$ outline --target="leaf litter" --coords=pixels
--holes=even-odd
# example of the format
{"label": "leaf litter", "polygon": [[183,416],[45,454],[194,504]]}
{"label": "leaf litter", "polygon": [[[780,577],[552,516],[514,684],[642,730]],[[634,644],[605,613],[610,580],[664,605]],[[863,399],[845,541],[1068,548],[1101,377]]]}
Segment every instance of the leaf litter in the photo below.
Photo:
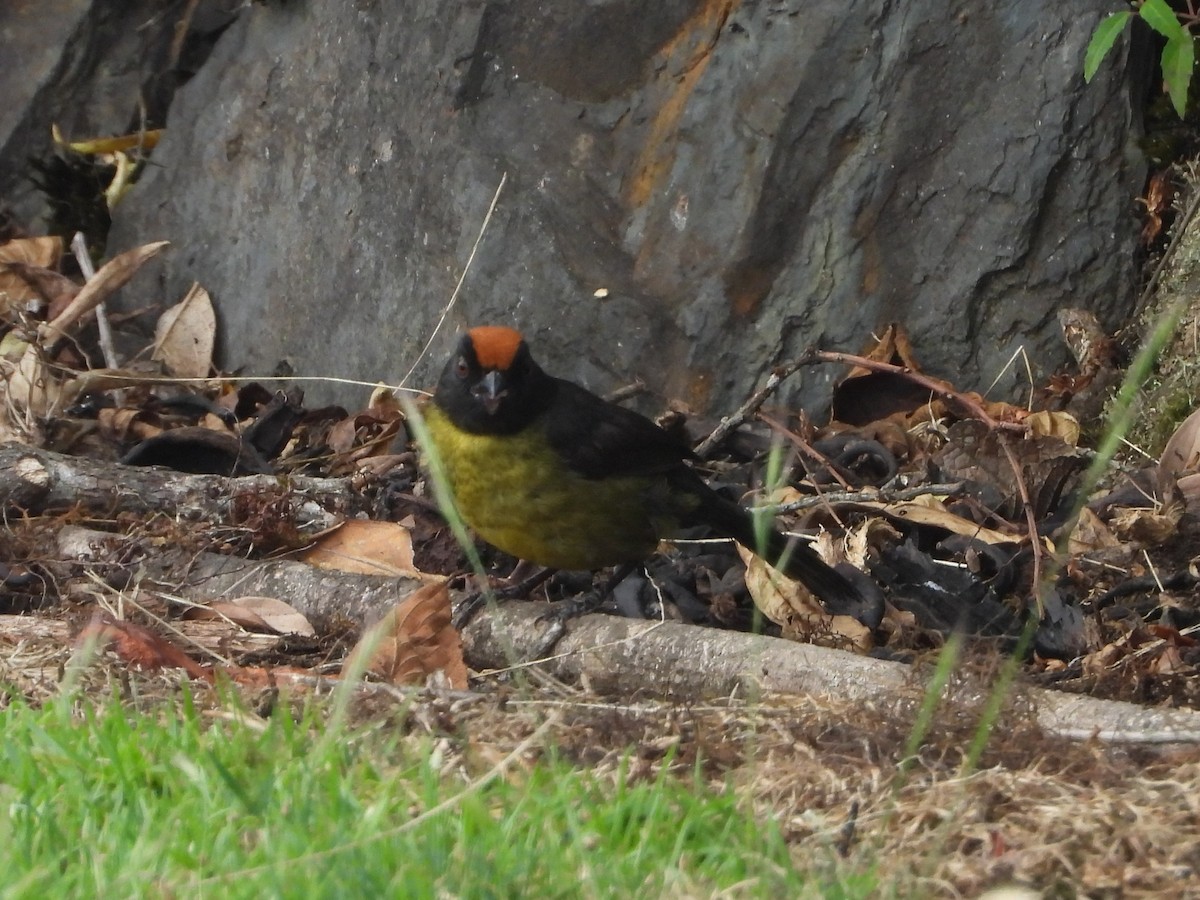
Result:
{"label": "leaf litter", "polygon": [[[544,685],[539,695],[461,694],[469,682],[444,580],[467,566],[430,501],[398,407],[389,391],[377,391],[363,410],[305,409],[300,388],[278,391],[225,377],[212,365],[216,321],[200,285],[159,319],[149,363],[113,370],[90,368],[77,352],[90,314],[166,244],[148,244],[110,262],[89,283],[71,288],[57,270],[62,252],[40,239],[36,246],[0,246],[0,284],[9,287],[0,433],[38,447],[224,476],[245,470],[344,479],[360,505],[331,533],[298,525],[298,503],[243,501],[236,521],[188,523],[114,515],[114,510],[17,510],[4,538],[5,607],[0,626],[5,681],[34,703],[53,696],[72,647],[94,646],[97,657],[87,676],[100,688],[113,673],[156,686],[169,704],[182,678],[235,681],[248,690],[297,698],[337,678],[342,665],[370,673],[356,701],[361,716],[396,715],[393,690],[408,688],[403,729],[449,737],[457,762],[468,769],[533,733],[539,708],[558,705],[570,713],[548,740],[584,765],[614,773],[631,746],[635,776],[702,764],[714,782],[743,788],[763,814],[781,819],[803,864],[838,867],[896,861],[896,876],[935,892],[971,893],[1007,880],[1086,885],[1089,890],[1153,894],[1200,867],[1196,754],[1181,748],[1162,754],[1050,740],[1019,719],[998,730],[980,772],[963,777],[958,765],[978,716],[951,701],[940,706],[938,728],[907,771],[899,759],[916,701],[890,709],[845,708],[829,697],[680,706],[644,698],[618,703],[562,685]],[[756,558],[720,545],[683,543],[650,563],[632,608],[700,625],[747,628],[760,608],[774,633],[915,662],[918,670],[955,630],[974,638],[980,661],[1015,645],[1022,618],[1035,606],[1034,577],[1057,572],[1026,679],[1111,697],[1198,707],[1194,550],[1199,487],[1196,413],[1177,430],[1155,466],[1126,470],[1072,520],[1067,514],[1086,454],[1074,409],[1104,372],[1108,346],[1086,341],[1078,375],[1057,375],[1038,391],[1040,410],[998,403],[923,374],[901,326],[893,325],[860,356],[812,353],[795,366],[839,363],[853,366],[833,391],[833,420],[820,428],[796,411],[758,415],[770,392],[752,400],[704,463],[711,478],[736,486],[756,485],[773,430],[796,439],[788,488],[774,495],[793,531],[810,534],[830,562],[850,561],[884,587],[888,609],[878,628],[827,613],[798,586],[782,583]],[[428,580],[364,634],[351,622],[308,621],[281,598],[249,595],[181,608],[108,572],[112,592],[135,591],[139,604],[100,607],[79,566],[53,558],[46,536],[75,521],[201,552],[297,553],[311,563],[336,558],[360,571],[417,573]],[[1087,323],[1083,315],[1062,317],[1068,341]],[[547,596],[566,596],[581,585],[562,578]]]}

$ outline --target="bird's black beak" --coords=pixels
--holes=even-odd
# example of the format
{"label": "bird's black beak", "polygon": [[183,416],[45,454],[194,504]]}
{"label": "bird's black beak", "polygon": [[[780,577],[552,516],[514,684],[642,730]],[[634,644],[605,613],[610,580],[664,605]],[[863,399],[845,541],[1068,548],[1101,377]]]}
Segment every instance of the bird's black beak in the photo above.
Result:
{"label": "bird's black beak", "polygon": [[490,416],[495,414],[502,400],[508,394],[502,371],[492,370],[487,372],[484,376],[472,389],[472,394],[484,407]]}

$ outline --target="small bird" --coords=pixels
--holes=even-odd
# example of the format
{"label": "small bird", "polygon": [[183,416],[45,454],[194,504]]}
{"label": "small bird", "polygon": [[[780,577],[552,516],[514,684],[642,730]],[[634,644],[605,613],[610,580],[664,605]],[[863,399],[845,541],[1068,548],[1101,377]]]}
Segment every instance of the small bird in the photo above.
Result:
{"label": "small bird", "polygon": [[607,401],[572,382],[549,375],[537,364],[520,332],[506,326],[479,326],[466,332],[446,365],[424,419],[461,517],[487,542],[516,557],[553,569],[590,570],[638,563],[654,553],[660,540],[677,534],[682,529],[702,525],[749,548],[803,584],[831,608],[861,605],[860,591],[806,544],[791,540],[773,528],[757,528],[749,511],[714,492],[688,463],[695,458],[689,448],[645,416]]}

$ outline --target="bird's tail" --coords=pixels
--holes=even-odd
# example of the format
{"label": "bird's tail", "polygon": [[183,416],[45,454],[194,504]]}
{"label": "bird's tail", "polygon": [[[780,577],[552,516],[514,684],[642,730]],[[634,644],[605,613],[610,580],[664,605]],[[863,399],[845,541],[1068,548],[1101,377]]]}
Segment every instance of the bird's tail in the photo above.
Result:
{"label": "bird's tail", "polygon": [[718,495],[705,485],[698,517],[722,536],[732,538],[762,558],[789,578],[799,581],[824,602],[831,612],[861,606],[864,599],[858,588],[830,566],[809,546],[801,540],[790,538],[768,523],[760,527],[746,509]]}

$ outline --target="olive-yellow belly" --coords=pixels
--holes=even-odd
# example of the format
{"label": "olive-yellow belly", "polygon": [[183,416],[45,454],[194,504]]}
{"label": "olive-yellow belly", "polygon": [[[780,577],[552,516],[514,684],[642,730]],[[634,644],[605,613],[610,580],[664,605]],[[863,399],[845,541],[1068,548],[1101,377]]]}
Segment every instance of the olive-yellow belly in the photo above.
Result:
{"label": "olive-yellow belly", "polygon": [[431,405],[426,411],[426,423],[461,515],[484,540],[509,554],[545,566],[564,569],[595,569],[614,564],[641,560],[653,553],[660,537],[669,535],[675,524],[665,478],[619,477],[589,480],[570,470],[548,446],[536,425],[517,435],[481,435],[465,433],[452,426],[442,412]]}

